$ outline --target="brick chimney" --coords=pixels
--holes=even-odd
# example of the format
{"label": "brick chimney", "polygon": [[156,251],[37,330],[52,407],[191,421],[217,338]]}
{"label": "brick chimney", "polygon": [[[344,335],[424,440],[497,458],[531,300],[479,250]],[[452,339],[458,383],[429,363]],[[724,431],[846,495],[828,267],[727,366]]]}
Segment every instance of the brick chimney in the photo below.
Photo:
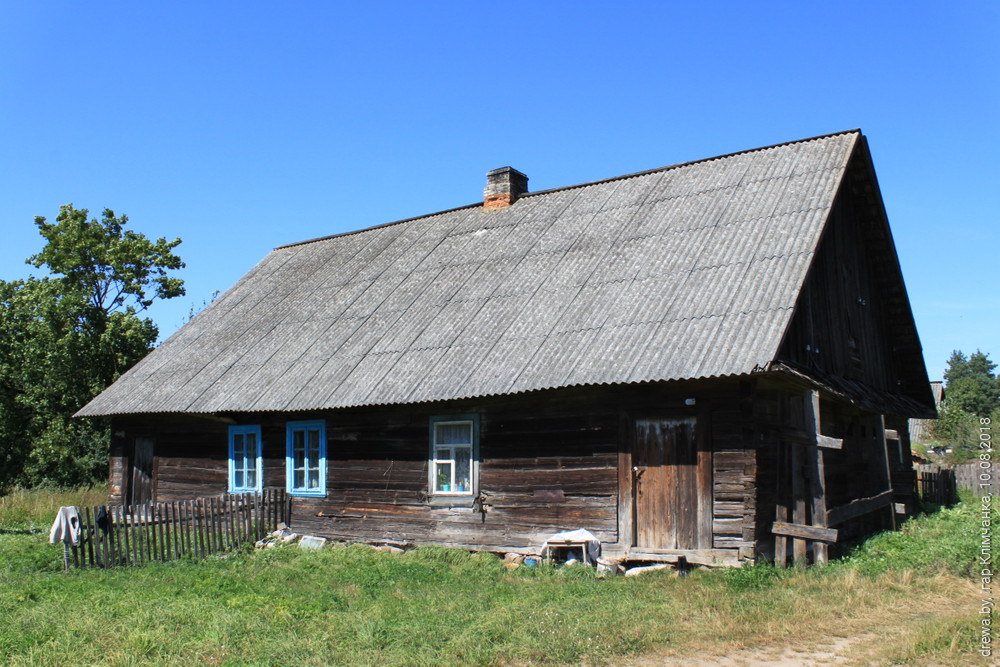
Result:
{"label": "brick chimney", "polygon": [[513,204],[519,196],[527,192],[528,176],[508,166],[490,171],[487,175],[487,186],[484,191],[484,209],[488,210],[505,208]]}

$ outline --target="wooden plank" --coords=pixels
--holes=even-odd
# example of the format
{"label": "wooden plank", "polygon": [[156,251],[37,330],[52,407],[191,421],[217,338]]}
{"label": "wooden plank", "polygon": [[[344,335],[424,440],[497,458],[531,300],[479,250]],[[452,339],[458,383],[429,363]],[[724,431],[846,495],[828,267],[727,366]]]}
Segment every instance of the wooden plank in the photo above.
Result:
{"label": "wooden plank", "polygon": [[743,529],[743,518],[714,519],[712,523],[712,532],[715,536],[726,535],[742,535]]}
{"label": "wooden plank", "polygon": [[127,526],[124,520],[124,507],[119,505],[114,508],[115,512],[116,541],[117,559],[117,564],[122,565],[128,565],[128,549],[126,540],[127,532]]}
{"label": "wooden plank", "polygon": [[827,524],[832,527],[849,520],[877,510],[893,503],[893,491],[890,489],[871,497],[856,499],[846,504],[827,510]]}
{"label": "wooden plank", "polygon": [[179,503],[175,502],[171,504],[171,518],[174,526],[173,530],[174,536],[174,550],[175,558],[180,558],[183,553],[183,543],[182,545],[183,534],[182,523],[179,511]]}
{"label": "wooden plank", "polygon": [[164,503],[157,502],[151,505],[153,531],[156,543],[156,547],[154,553],[154,559],[161,562],[165,560],[168,552],[166,546],[166,529],[165,520],[163,515]]}
{"label": "wooden plank", "polygon": [[702,401],[695,424],[696,458],[695,462],[696,490],[696,519],[695,542],[692,546],[699,549],[710,548],[713,544],[713,523],[712,510],[714,497],[713,492],[713,472],[714,462],[710,430],[711,426],[711,414],[707,403]]}
{"label": "wooden plank", "polygon": [[804,542],[804,540],[815,540],[827,542],[836,542],[838,533],[836,529],[819,527],[800,524],[775,521],[771,527],[771,531],[777,535],[783,535],[793,537]]}
{"label": "wooden plank", "polygon": [[89,558],[90,566],[95,567],[94,548],[94,543],[93,536],[96,529],[95,523],[92,519],[91,513],[91,509],[89,506],[85,508],[86,519],[84,524],[85,528],[81,533],[87,535],[87,549],[86,554]]}
{"label": "wooden plank", "polygon": [[200,500],[192,500],[191,503],[193,516],[192,529],[192,533],[195,545],[195,556],[199,558],[204,558],[206,554],[205,547],[204,512],[204,499]]}
{"label": "wooden plank", "polygon": [[137,565],[134,527],[133,523],[132,510],[131,506],[127,505],[123,507],[125,526],[125,549],[127,557],[127,563],[130,565]]}
{"label": "wooden plank", "polygon": [[[816,438],[816,445],[821,448],[827,449],[840,450],[843,448],[843,439],[839,438],[835,438],[817,433]],[[819,392],[812,392],[815,393]]]}
{"label": "wooden plank", "polygon": [[735,549],[702,549],[692,550],[678,549],[674,550],[666,549],[630,549],[627,553],[627,558],[639,561],[654,561],[675,563],[683,558],[686,563],[707,566],[733,566],[739,564],[738,553]]}

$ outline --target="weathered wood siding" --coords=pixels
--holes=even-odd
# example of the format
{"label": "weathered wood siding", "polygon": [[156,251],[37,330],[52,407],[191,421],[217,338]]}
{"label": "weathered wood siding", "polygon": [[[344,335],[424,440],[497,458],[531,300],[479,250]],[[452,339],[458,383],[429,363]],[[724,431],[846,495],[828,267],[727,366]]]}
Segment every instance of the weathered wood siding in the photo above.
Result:
{"label": "weathered wood siding", "polygon": [[[752,397],[752,418],[744,423],[755,433],[749,438],[757,443],[756,508],[756,529],[759,540],[759,554],[769,558],[774,556],[774,538],[769,527],[775,520],[778,498],[790,507],[795,478],[806,479],[805,456],[791,457],[792,448],[797,448],[802,453],[805,447],[814,447],[815,435],[809,432],[805,420],[808,385],[786,382],[771,376],[754,381],[746,392]],[[854,499],[874,497],[888,489],[891,481],[886,474],[886,447],[881,435],[882,416],[836,398],[825,395],[821,398],[819,434],[843,440],[841,449],[821,449],[826,493],[825,504],[828,509],[845,505]],[[855,518],[838,526],[841,543],[856,540],[893,525],[887,512],[878,512]],[[887,418],[887,425],[905,424],[905,418]],[[800,467],[795,469],[792,461],[797,461]],[[805,517],[810,522],[817,518]]]}
{"label": "weathered wood siding", "polygon": [[[222,419],[173,416],[119,418],[114,425],[126,441],[137,434],[155,438],[155,491],[158,501],[173,501],[226,491],[228,423],[261,424],[265,486],[285,486],[285,425],[288,420],[325,419],[328,468],[326,498],[293,498],[294,529],[344,540],[437,543],[496,550],[537,548],[545,536],[564,529],[585,528],[622,552],[634,544],[634,534],[620,535],[620,460],[630,445],[622,436],[636,416],[684,411],[684,398],[696,397],[710,439],[711,467],[712,547],[751,558],[756,540],[756,450],[744,448],[745,405],[740,405],[739,382],[727,380],[606,388],[582,388],[436,405],[371,407],[325,413],[229,415]],[[480,486],[484,507],[442,506],[428,499],[429,422],[432,417],[476,413],[480,420]]]}
{"label": "weathered wood siding", "polygon": [[[632,446],[628,434],[636,419],[653,415],[696,414],[710,445],[711,560],[722,554],[727,561],[773,556],[772,525],[779,495],[787,502],[794,476],[788,451],[808,441],[803,402],[809,386],[782,374],[763,374],[749,378],[620,387],[581,388],[435,405],[371,407],[325,413],[229,415],[228,420],[174,416],[116,419],[114,428],[123,443],[136,434],[155,438],[154,487],[157,501],[173,501],[221,493],[227,489],[228,423],[262,425],[264,486],[285,486],[285,424],[289,420],[325,419],[327,437],[327,495],[323,498],[293,498],[292,517],[295,530],[347,541],[431,543],[495,550],[536,550],[547,535],[566,529],[585,528],[596,534],[614,555],[637,551],[631,478]],[[886,481],[877,464],[885,455],[878,439],[879,416],[825,395],[821,402],[821,433],[844,440],[843,450],[824,450],[827,508],[884,492]],[[428,496],[429,419],[471,413],[480,416],[480,508],[465,500],[450,506]],[[841,527],[846,537],[861,536],[886,525],[880,514],[856,519]],[[127,469],[127,462],[112,462],[112,478]],[[696,398],[697,408],[685,407],[685,398]]]}
{"label": "weathered wood siding", "polygon": [[886,396],[901,395],[928,405],[931,400],[924,367],[907,360],[920,359],[920,347],[889,231],[872,199],[876,195],[861,163],[857,162],[849,169],[796,306],[796,311],[777,358],[841,389],[877,401]]}
{"label": "weathered wood siding", "polygon": [[[294,529],[343,540],[426,542],[495,548],[539,546],[539,538],[560,530],[585,527],[609,543],[617,540],[617,405],[596,400],[582,391],[541,399],[525,397],[434,406],[369,408],[303,415],[231,415],[236,424],[261,424],[265,486],[285,486],[285,423],[297,419],[325,419],[327,436],[327,494],[325,498],[293,498]],[[126,439],[139,434],[155,438],[155,494],[161,502],[219,493],[227,488],[228,425],[227,421],[165,416],[115,420],[115,428],[127,432]],[[480,417],[480,488],[485,499],[484,512],[465,502],[451,507],[428,503],[428,423],[432,416],[479,413]]]}

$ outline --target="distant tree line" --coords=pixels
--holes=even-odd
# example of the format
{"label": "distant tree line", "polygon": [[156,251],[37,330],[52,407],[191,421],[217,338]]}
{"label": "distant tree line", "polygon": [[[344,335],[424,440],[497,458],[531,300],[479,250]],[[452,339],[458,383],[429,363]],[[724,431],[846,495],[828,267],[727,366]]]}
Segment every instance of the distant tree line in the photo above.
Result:
{"label": "distant tree line", "polygon": [[88,210],[62,205],[54,224],[39,216],[34,221],[45,242],[42,250],[25,261],[48,272],[45,277],[0,282],[0,493],[11,486],[76,485],[106,478],[109,437],[107,420],[71,418],[73,414],[153,349],[159,332],[152,320],[141,315],[156,299],[169,299],[185,294],[183,281],[168,274],[185,266],[173,251],[182,240],[150,239],[126,228],[129,219],[106,208],[100,219],[88,217]]}
{"label": "distant tree line", "polygon": [[997,365],[989,360],[989,355],[978,350],[967,357],[959,350],[954,351],[950,357],[945,375],[945,399],[939,407],[939,419],[933,422],[930,429],[931,437],[940,444],[952,448],[954,460],[966,460],[979,454],[980,428],[987,419],[991,428],[996,429],[1000,415],[1000,379],[994,373]]}

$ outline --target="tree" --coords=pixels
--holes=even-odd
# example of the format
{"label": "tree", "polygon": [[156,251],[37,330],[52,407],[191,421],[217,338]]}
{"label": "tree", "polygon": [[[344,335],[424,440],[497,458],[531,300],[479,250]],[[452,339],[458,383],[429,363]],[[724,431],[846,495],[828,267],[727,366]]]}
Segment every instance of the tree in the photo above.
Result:
{"label": "tree", "polygon": [[956,460],[964,460],[978,453],[980,419],[990,418],[994,424],[1000,416],[1000,380],[994,374],[995,364],[990,361],[987,354],[978,350],[967,358],[959,349],[952,352],[945,375],[945,399],[939,408],[939,418],[931,424],[931,436],[942,443],[951,446]]}
{"label": "tree", "polygon": [[73,414],[151,350],[159,333],[153,321],[139,316],[156,298],[170,298],[184,294],[183,282],[166,272],[184,267],[173,251],[181,239],[151,241],[143,235],[123,228],[129,220],[105,209],[102,220],[88,219],[88,211],[63,205],[54,225],[39,217],[34,220],[46,242],[41,252],[26,260],[37,267],[47,267],[52,276],[0,283],[0,488],[14,484],[77,484],[102,478],[106,472],[109,430],[104,420],[72,419]]}
{"label": "tree", "polygon": [[142,311],[149,307],[155,298],[168,299],[185,294],[182,280],[168,276],[167,271],[183,268],[184,263],[171,251],[182,242],[178,237],[169,243],[162,237],[154,243],[143,235],[124,228],[128,221],[127,216],[116,217],[111,209],[104,209],[102,220],[93,219],[88,222],[86,209],[77,210],[70,204],[61,207],[55,224],[48,224],[45,217],[37,216],[34,222],[47,243],[41,252],[28,259],[35,267],[47,266],[52,273],[63,275],[65,281],[84,291],[93,306],[107,315],[137,306],[136,311]]}
{"label": "tree", "polygon": [[956,406],[973,415],[985,417],[1000,406],[1000,382],[993,372],[997,365],[989,360],[988,355],[978,350],[967,358],[960,350],[953,351],[945,373],[946,393],[949,404]]}

